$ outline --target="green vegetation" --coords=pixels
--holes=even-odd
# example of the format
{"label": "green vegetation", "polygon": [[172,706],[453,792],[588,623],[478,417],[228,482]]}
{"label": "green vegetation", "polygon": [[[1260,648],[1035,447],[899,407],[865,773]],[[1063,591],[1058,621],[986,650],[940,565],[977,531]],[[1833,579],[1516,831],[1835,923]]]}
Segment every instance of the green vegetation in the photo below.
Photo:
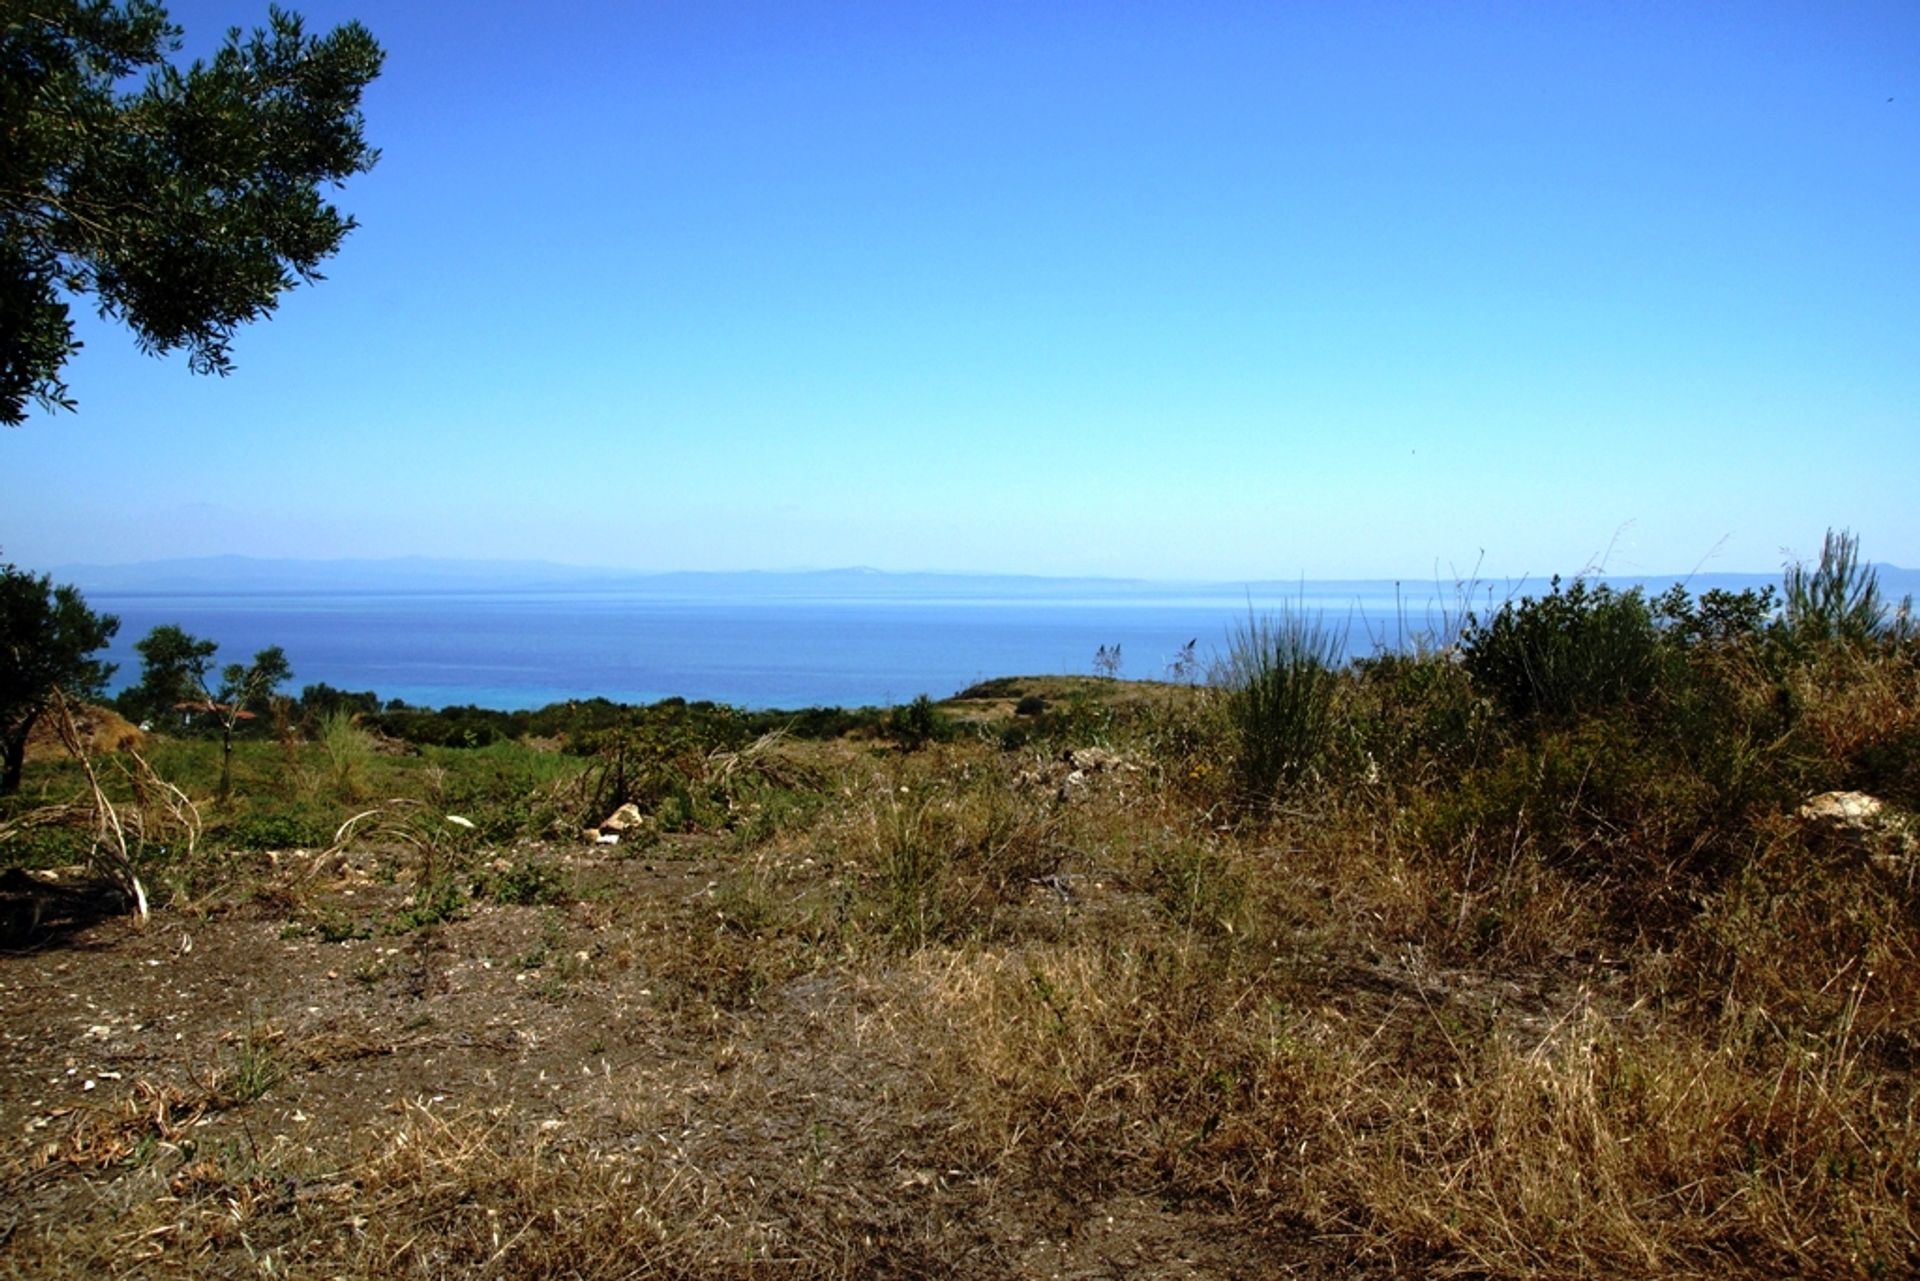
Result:
{"label": "green vegetation", "polygon": [[280,646],[273,646],[258,652],[250,666],[234,663],[222,669],[217,690],[208,684],[218,643],[197,638],[175,625],[160,625],[135,645],[142,660],[142,680],[119,696],[118,705],[127,716],[187,728],[200,718],[217,727],[222,743],[221,773],[218,794],[223,803],[231,795],[231,760],[235,735],[242,723],[268,717],[277,686],[291,679],[292,671]]}
{"label": "green vegetation", "polygon": [[1642,701],[1660,684],[1661,633],[1640,590],[1616,591],[1605,584],[1593,585],[1578,580],[1564,588],[1556,577],[1547,596],[1504,606],[1487,619],[1470,618],[1461,644],[1462,658],[1475,685],[1516,722],[1564,721]]}
{"label": "green vegetation", "polygon": [[1333,727],[1333,704],[1344,637],[1305,615],[1286,613],[1279,620],[1251,618],[1234,634],[1223,680],[1226,691],[1226,713],[1234,732],[1235,758],[1244,801],[1269,801],[1309,777],[1317,769],[1330,743]]}
{"label": "green vegetation", "polygon": [[1824,540],[1821,555],[1814,565],[1795,564],[1788,566],[1784,580],[1785,628],[1791,638],[1802,645],[1830,643],[1861,645],[1886,637],[1903,638],[1911,629],[1911,600],[1906,600],[1891,612],[1881,595],[1875,572],[1860,561],[1858,537],[1844,531],[1829,531]]}
{"label": "green vegetation", "polygon": [[[258,1271],[291,1253],[334,1276],[475,1270],[524,1277],[621,1269],[660,1275],[1005,1275],[1019,1258],[1068,1274],[1180,1246],[1219,1274],[1259,1259],[1323,1274],[1905,1276],[1920,1267],[1920,1131],[1910,1079],[1920,1034],[1920,646],[1844,537],[1773,592],[1646,595],[1572,581],[1465,621],[1457,643],[1340,665],[1333,638],[1310,619],[1248,620],[1212,684],[1013,676],[895,709],[758,713],[675,700],[640,708],[593,701],[523,713],[406,709],[311,686],[271,734],[235,742],[232,792],[190,852],[131,774],[98,769],[110,801],[151,835],[133,848],[168,928],[97,933],[59,964],[9,975],[24,1107],[73,1048],[70,993],[122,951],[170,967],[187,932],[209,958],[267,939],[245,1006],[202,980],[178,1018],[229,1032],[223,1053],[147,1047],[132,1079],[48,1118],[20,1160],[45,1211],[4,1247],[23,1274],[74,1273],[130,1239],[183,1267]],[[6,861],[43,867],[88,823],[75,762],[42,758],[0,815]],[[210,737],[151,740],[144,759],[193,798],[216,794],[221,750]],[[66,926],[52,908],[8,917],[20,940],[57,948]],[[306,1115],[382,1118],[267,1138],[293,1099]],[[429,1079],[440,1099],[381,1113]]]}
{"label": "green vegetation", "polygon": [[49,577],[31,575],[8,563],[0,566],[0,797],[15,792],[20,785],[27,741],[36,724],[61,693],[77,699],[96,695],[113,669],[90,656],[107,645],[119,627],[117,618],[93,614],[74,587],[53,585]]}
{"label": "green vegetation", "polygon": [[[270,8],[267,28],[245,37],[236,29],[213,59],[180,70],[168,61],[182,34],[154,0],[5,0],[0,9],[0,296],[0,425],[23,422],[30,400],[50,409],[74,407],[59,375],[77,348],[67,298],[91,292],[103,314],[127,323],[143,351],[185,350],[196,373],[225,373],[236,328],[268,314],[295,283],[313,280],[355,223],[322,199],[321,190],[369,169],[378,155],[363,141],[359,97],[380,70],[383,53],[365,29],[351,22],[322,37],[308,37],[297,14]],[[144,74],[144,85],[129,93],[128,81]]]}

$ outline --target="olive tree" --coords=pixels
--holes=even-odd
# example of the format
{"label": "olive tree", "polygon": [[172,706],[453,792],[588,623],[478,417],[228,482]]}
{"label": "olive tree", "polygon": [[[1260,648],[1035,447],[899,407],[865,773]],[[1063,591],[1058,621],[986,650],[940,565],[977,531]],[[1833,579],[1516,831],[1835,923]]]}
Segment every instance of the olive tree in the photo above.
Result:
{"label": "olive tree", "polygon": [[0,0],[0,422],[17,426],[32,402],[49,409],[74,407],[60,371],[77,348],[68,301],[90,293],[102,315],[125,323],[142,349],[157,354],[184,349],[195,373],[226,373],[236,329],[273,311],[282,293],[313,279],[355,223],[322,198],[322,189],[369,169],[378,156],[363,138],[362,91],[379,73],[384,53],[364,27],[350,22],[321,37],[308,36],[299,15],[271,7],[266,27],[246,35],[234,28],[211,59],[175,66],[182,33],[156,0]]}
{"label": "olive tree", "polygon": [[120,696],[121,708],[134,714],[163,719],[205,717],[221,732],[222,754],[219,794],[223,800],[230,794],[233,738],[241,722],[263,715],[274,692],[293,675],[281,646],[272,646],[257,652],[251,665],[232,663],[221,669],[217,688],[210,683],[218,643],[195,637],[174,624],[156,626],[134,647],[142,659],[141,681]]}
{"label": "olive tree", "polygon": [[35,576],[10,564],[0,565],[0,795],[19,790],[28,736],[59,691],[74,697],[97,696],[114,668],[91,657],[110,642],[119,626],[117,617],[93,613],[75,587],[53,585],[50,576]]}
{"label": "olive tree", "polygon": [[121,692],[116,700],[121,711],[134,721],[172,728],[185,727],[189,705],[208,701],[208,678],[218,646],[216,642],[198,639],[176,625],[166,624],[155,627],[133,646],[141,661],[140,681]]}
{"label": "olive tree", "polygon": [[271,646],[256,653],[251,665],[229,664],[223,670],[219,690],[209,701],[209,708],[221,728],[223,749],[219,794],[223,801],[229,795],[231,786],[231,760],[233,737],[239,721],[263,714],[279,685],[291,679],[292,671],[280,646]]}

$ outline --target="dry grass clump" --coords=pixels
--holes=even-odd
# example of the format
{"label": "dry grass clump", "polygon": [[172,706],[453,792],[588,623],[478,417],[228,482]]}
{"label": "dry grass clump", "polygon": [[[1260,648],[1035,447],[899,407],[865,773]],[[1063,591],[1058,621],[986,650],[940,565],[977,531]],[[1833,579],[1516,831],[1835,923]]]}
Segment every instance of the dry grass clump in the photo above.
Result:
{"label": "dry grass clump", "polygon": [[1855,1036],[1856,1000],[1841,1023],[1791,1044],[1755,1042],[1754,1025],[1731,1020],[1699,1035],[1644,1012],[1606,1013],[1584,992],[1543,1029],[1490,1020],[1444,993],[1368,1009],[1338,1009],[1275,970],[1225,979],[1216,961],[1186,945],[1158,952],[1087,944],[1006,952],[929,950],[915,959],[915,1036],[925,1047],[930,1094],[944,1101],[964,1160],[1087,1198],[1117,1186],[1209,1201],[1230,1210],[1256,1239],[1272,1234],[1344,1241],[1353,1258],[1390,1259],[1423,1272],[1522,1277],[1545,1275],[1897,1275],[1920,1258],[1920,1227],[1908,1199],[1920,1138],[1910,1087],[1873,1070]]}
{"label": "dry grass clump", "polygon": [[1795,736],[1809,776],[1821,786],[1861,788],[1909,806],[1920,806],[1920,651],[1911,643],[1873,651],[1837,645],[1789,671],[1783,686],[1796,711]]}
{"label": "dry grass clump", "polygon": [[1891,1275],[1911,1267],[1920,1238],[1904,1193],[1920,1148],[1920,1133],[1906,1089],[1862,1071],[1843,1034],[1754,1060],[1741,1036],[1721,1030],[1700,1039],[1635,1018],[1624,1023],[1586,1007],[1531,1047],[1503,1037],[1462,1056],[1452,1081],[1398,1083],[1407,1108],[1384,1130],[1357,1138],[1350,1150],[1350,1185],[1384,1246],[1416,1249],[1482,1275],[1699,1275],[1725,1270],[1764,1275]]}
{"label": "dry grass clump", "polygon": [[98,1223],[52,1224],[12,1242],[5,1261],[21,1275],[77,1275],[81,1269],[140,1273],[183,1265],[198,1274],[375,1277],[486,1275],[509,1278],[572,1276],[747,1276],[771,1270],[798,1277],[857,1276],[842,1257],[806,1258],[749,1189],[729,1189],[693,1170],[569,1150],[508,1114],[443,1116],[416,1105],[377,1132],[368,1145],[334,1168],[281,1159],[284,1155],[204,1157],[122,1178],[109,1193],[122,1202],[114,1232],[101,1234]]}
{"label": "dry grass clump", "polygon": [[1699,1007],[1762,1021],[1787,1043],[1818,1034],[1845,1019],[1852,1052],[1884,1068],[1907,1074],[1920,1062],[1920,893],[1913,876],[1913,847],[1896,841],[1890,850],[1873,838],[1825,830],[1803,820],[1779,820],[1734,882],[1705,907],[1678,956],[1692,976]]}
{"label": "dry grass clump", "polygon": [[1087,1190],[1118,1186],[1220,1200],[1254,1218],[1307,1214],[1323,1191],[1301,1176],[1313,1166],[1300,1158],[1340,1117],[1367,1100],[1337,1088],[1358,1076],[1361,1062],[1333,1033],[1329,1014],[1293,1005],[1298,989],[1269,972],[1226,978],[1219,955],[1197,943],[1171,941],[1141,949],[1086,943],[1017,949],[925,952],[913,961],[910,1035],[925,1047],[923,1060],[931,1095],[948,1101],[952,1131],[964,1160]]}

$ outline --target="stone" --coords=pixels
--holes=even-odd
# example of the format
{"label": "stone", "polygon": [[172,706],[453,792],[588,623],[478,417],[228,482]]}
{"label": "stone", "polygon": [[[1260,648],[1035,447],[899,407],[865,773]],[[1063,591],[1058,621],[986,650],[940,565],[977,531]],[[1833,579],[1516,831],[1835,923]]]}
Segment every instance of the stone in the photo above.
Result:
{"label": "stone", "polygon": [[1887,808],[1884,801],[1865,793],[1850,791],[1832,791],[1812,797],[1800,807],[1799,816],[1807,821],[1854,829],[1865,829],[1877,825]]}
{"label": "stone", "polygon": [[1115,753],[1100,747],[1090,746],[1070,750],[1066,755],[1066,761],[1078,771],[1095,772],[1112,768],[1118,764],[1121,758]]}
{"label": "stone", "polygon": [[1920,845],[1912,820],[1872,795],[1855,791],[1833,791],[1809,798],[1797,811],[1802,820],[1840,842],[1859,849],[1875,867],[1912,887],[1915,854]]}
{"label": "stone", "polygon": [[645,817],[636,805],[630,802],[622,805],[600,824],[600,831],[621,833],[642,825],[645,821]]}

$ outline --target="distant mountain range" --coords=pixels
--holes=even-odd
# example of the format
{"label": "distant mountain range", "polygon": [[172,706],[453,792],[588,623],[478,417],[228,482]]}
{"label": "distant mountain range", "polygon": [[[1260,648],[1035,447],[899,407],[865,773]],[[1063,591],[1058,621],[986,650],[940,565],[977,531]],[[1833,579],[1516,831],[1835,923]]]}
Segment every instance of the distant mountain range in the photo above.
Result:
{"label": "distant mountain range", "polygon": [[[669,599],[840,600],[1125,600],[1174,596],[1283,600],[1295,594],[1322,598],[1350,593],[1376,596],[1396,579],[1215,581],[893,572],[858,567],[823,570],[649,573],[531,561],[424,558],[309,560],[222,556],[122,564],[70,564],[49,569],[55,580],[93,593],[164,594],[619,592]],[[1691,575],[1609,576],[1615,585],[1640,584],[1656,592],[1683,580],[1696,592],[1717,588],[1735,590],[1779,583],[1779,573],[1703,573]],[[1878,565],[1882,589],[1890,599],[1920,592],[1920,570]],[[1540,594],[1547,586],[1545,577],[1519,582],[1489,579],[1478,582],[1474,595]],[[1456,584],[1418,575],[1401,580],[1410,596],[1451,595]]]}

